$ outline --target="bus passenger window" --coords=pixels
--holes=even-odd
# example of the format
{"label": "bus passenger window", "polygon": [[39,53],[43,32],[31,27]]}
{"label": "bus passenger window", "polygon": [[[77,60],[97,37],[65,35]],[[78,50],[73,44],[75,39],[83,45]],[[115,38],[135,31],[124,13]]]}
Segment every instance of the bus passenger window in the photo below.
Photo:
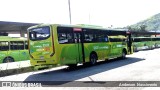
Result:
{"label": "bus passenger window", "polygon": [[0,51],[5,51],[9,50],[9,46],[8,42],[2,42],[4,41],[0,42]]}
{"label": "bus passenger window", "polygon": [[17,43],[15,41],[11,41],[10,44],[10,49],[13,50],[17,50]]}
{"label": "bus passenger window", "polygon": [[108,37],[105,37],[105,42],[108,42]]}
{"label": "bus passenger window", "polygon": [[58,41],[60,44],[67,43],[74,43],[73,34],[73,28],[65,27],[58,27],[57,30],[58,37]]}
{"label": "bus passenger window", "polygon": [[17,41],[18,49],[19,50],[24,50],[24,42],[23,41],[19,41],[18,43]]}
{"label": "bus passenger window", "polygon": [[65,34],[67,33],[58,33],[58,39],[59,43],[73,43],[73,38],[71,34],[69,33]]}
{"label": "bus passenger window", "polygon": [[95,36],[97,42],[106,42],[107,39],[106,38],[104,34],[96,34],[96,38]]}
{"label": "bus passenger window", "polygon": [[85,34],[84,37],[85,35],[84,41],[87,42],[92,42],[93,40],[93,34]]}
{"label": "bus passenger window", "polygon": [[11,41],[10,44],[10,49],[13,50],[24,50],[24,42],[22,41]]}

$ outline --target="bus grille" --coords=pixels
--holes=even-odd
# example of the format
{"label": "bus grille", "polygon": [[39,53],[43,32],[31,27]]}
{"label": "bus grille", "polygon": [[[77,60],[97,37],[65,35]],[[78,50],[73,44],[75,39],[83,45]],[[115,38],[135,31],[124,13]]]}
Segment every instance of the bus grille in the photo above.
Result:
{"label": "bus grille", "polygon": [[37,63],[46,63],[46,61],[37,61]]}

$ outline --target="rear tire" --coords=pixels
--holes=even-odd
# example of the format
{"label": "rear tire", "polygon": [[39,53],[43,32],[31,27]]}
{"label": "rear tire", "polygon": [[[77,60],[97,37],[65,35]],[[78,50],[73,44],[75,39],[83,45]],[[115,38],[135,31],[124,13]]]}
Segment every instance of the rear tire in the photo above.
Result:
{"label": "rear tire", "polygon": [[6,57],[3,61],[3,63],[15,62],[14,61],[14,59],[10,57]]}
{"label": "rear tire", "polygon": [[77,64],[69,64],[68,67],[69,65],[69,69],[75,69],[77,66]]}
{"label": "rear tire", "polygon": [[97,63],[97,59],[98,59],[96,54],[91,54],[90,57],[90,65],[95,65]]}
{"label": "rear tire", "polygon": [[138,52],[137,47],[134,47],[134,52]]}
{"label": "rear tire", "polygon": [[126,52],[127,51],[123,50],[121,58],[124,59],[126,59]]}

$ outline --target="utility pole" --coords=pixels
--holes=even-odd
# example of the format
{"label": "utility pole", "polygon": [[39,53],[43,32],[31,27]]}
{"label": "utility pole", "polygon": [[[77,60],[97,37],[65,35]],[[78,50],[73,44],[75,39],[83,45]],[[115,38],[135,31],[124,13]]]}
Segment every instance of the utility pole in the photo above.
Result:
{"label": "utility pole", "polygon": [[90,13],[90,9],[89,11],[89,24],[91,24],[91,20]]}
{"label": "utility pole", "polygon": [[71,20],[71,9],[70,4],[70,0],[68,0],[69,14],[70,24],[72,23]]}

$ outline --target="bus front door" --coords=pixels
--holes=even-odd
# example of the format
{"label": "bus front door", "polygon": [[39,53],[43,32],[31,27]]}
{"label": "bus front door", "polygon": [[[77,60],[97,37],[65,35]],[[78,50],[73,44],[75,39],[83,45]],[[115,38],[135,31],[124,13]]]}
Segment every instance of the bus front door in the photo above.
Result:
{"label": "bus front door", "polygon": [[76,50],[75,52],[77,56],[76,59],[77,63],[83,63],[84,61],[84,47],[82,37],[82,32],[76,32],[78,31],[74,32],[74,37]]}

